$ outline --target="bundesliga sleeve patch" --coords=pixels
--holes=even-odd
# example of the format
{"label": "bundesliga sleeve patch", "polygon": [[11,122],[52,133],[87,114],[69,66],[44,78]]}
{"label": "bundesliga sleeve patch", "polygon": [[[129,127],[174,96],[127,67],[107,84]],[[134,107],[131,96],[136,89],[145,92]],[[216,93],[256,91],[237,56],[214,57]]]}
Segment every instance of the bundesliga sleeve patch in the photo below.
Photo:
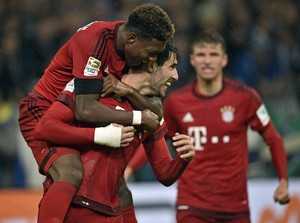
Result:
{"label": "bundesliga sleeve patch", "polygon": [[93,57],[89,57],[89,58],[84,70],[84,76],[97,76],[100,70],[101,65],[101,61]]}
{"label": "bundesliga sleeve patch", "polygon": [[265,126],[269,123],[270,119],[270,117],[264,104],[263,104],[257,109],[256,113],[262,125]]}
{"label": "bundesliga sleeve patch", "polygon": [[72,93],[73,92],[75,87],[74,86],[74,79],[73,79],[68,83],[67,84],[64,90],[64,91],[68,91]]}

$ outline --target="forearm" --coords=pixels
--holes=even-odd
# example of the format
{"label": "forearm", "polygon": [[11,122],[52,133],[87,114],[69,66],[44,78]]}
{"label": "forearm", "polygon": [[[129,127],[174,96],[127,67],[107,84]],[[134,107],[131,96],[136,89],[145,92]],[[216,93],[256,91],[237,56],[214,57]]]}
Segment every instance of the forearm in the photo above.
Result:
{"label": "forearm", "polygon": [[73,113],[70,109],[59,102],[55,102],[48,110],[42,118],[38,123],[35,129],[35,133],[34,137],[36,140],[45,141],[56,144],[66,145],[70,145],[87,144],[93,143],[94,132],[94,128],[83,128],[75,127],[66,123],[71,123],[74,119]]}
{"label": "forearm", "polygon": [[272,161],[276,169],[279,180],[284,179],[288,179],[287,170],[287,158],[286,153],[284,147],[283,141],[281,137],[277,131],[272,123],[271,123],[269,127],[262,133],[262,135],[265,141],[269,147],[272,159]]}
{"label": "forearm", "polygon": [[133,117],[133,112],[131,111],[127,111],[117,110],[109,107],[103,104],[96,99],[96,97],[86,97],[86,95],[77,95],[76,98],[76,107],[75,111],[76,119],[84,123],[93,124],[91,125],[98,126],[105,126],[110,124],[111,123],[117,123],[125,126],[132,125]]}
{"label": "forearm", "polygon": [[59,122],[58,123],[56,119],[48,119],[44,121],[41,121],[35,130],[35,134],[34,136],[36,140],[45,141],[49,142],[50,143],[62,145],[71,145],[71,146],[75,145],[90,144],[94,143],[93,139],[94,135],[94,128],[81,128],[73,126],[63,123]]}
{"label": "forearm", "polygon": [[163,116],[163,111],[161,98],[155,97],[155,98],[142,95],[137,90],[132,88],[126,96],[130,102],[131,102],[135,109],[139,110],[143,110],[148,109],[150,110],[157,115],[158,115],[160,121]]}
{"label": "forearm", "polygon": [[154,167],[153,165],[152,167],[156,174],[157,178],[163,185],[168,186],[172,185],[179,178],[186,168],[188,164],[188,162],[178,157],[176,159],[168,161],[169,162],[164,161]]}
{"label": "forearm", "polygon": [[[122,139],[122,128],[111,124],[105,127],[87,128],[74,126],[69,124],[74,122],[74,114],[68,107],[63,104],[59,102],[55,102],[49,109],[39,122],[36,127],[34,136],[36,140],[45,141],[55,144],[71,146],[83,145],[94,144],[103,145],[111,147],[118,147],[123,146],[121,141]],[[125,131],[131,131],[128,129]]]}
{"label": "forearm", "polygon": [[181,175],[189,163],[179,157],[173,160],[169,152],[166,144],[164,140],[163,139],[151,144],[146,144],[144,145],[146,153],[152,167],[157,178],[163,185],[168,186],[172,185]]}
{"label": "forearm", "polygon": [[117,79],[112,75],[108,75],[110,76],[105,77],[105,79],[101,96],[104,97],[108,96],[112,93],[116,94],[122,97],[126,97],[131,103],[135,109],[140,110],[144,110],[148,109],[152,111],[154,113],[159,116],[159,121],[162,117],[163,112],[161,99],[162,98],[150,98],[144,95],[131,86],[126,84],[123,82]]}

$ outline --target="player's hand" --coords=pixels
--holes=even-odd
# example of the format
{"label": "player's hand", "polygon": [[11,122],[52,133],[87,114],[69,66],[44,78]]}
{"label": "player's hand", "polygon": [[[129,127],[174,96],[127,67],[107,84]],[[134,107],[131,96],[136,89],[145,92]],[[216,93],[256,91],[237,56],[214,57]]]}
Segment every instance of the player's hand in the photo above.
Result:
{"label": "player's hand", "polygon": [[134,137],[135,128],[132,126],[124,126],[114,123],[113,122],[113,126],[120,127],[121,127],[121,136],[120,147],[124,147],[128,146],[131,141],[133,141]]}
{"label": "player's hand", "polygon": [[275,202],[277,202],[282,205],[289,203],[290,200],[288,188],[288,183],[286,179],[281,179],[279,185],[276,189],[274,193],[274,197],[273,197]]}
{"label": "player's hand", "polygon": [[172,138],[174,142],[173,143],[174,146],[177,147],[176,152],[180,154],[180,158],[185,160],[188,162],[189,162],[194,158],[195,154],[195,148],[191,139],[189,136],[182,134],[176,133],[174,137]]}
{"label": "player's hand", "polygon": [[125,127],[121,125],[113,123],[105,127],[96,127],[94,133],[94,143],[100,145],[104,145],[106,146],[115,148],[124,147],[128,146],[131,141],[133,140],[134,132],[135,130],[133,126],[127,126]]}
{"label": "player's hand", "polygon": [[103,97],[107,96],[112,93],[114,93],[122,97],[123,97],[130,93],[132,89],[132,87],[124,83],[112,75],[107,75],[109,76],[102,78],[104,79],[103,88],[101,96]]}
{"label": "player's hand", "polygon": [[141,126],[146,132],[151,133],[155,132],[159,124],[159,119],[157,115],[148,109],[142,111],[142,117]]}

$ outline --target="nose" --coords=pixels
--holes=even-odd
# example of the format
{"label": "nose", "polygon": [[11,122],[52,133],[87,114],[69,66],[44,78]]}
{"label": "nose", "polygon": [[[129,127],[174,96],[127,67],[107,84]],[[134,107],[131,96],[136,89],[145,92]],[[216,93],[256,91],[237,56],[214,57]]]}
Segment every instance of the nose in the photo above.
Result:
{"label": "nose", "polygon": [[209,55],[206,55],[204,58],[204,62],[207,63],[209,63],[211,58]]}
{"label": "nose", "polygon": [[174,69],[174,74],[173,72],[172,78],[177,81],[179,78],[178,72],[177,69]]}

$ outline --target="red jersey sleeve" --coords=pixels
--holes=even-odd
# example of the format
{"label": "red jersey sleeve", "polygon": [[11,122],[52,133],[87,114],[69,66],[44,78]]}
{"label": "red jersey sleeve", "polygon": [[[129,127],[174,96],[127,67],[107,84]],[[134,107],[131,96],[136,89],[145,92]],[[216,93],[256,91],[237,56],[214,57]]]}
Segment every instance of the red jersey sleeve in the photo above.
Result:
{"label": "red jersey sleeve", "polygon": [[181,175],[189,163],[179,157],[175,159],[172,158],[169,152],[166,142],[164,138],[161,138],[161,139],[152,143],[146,144],[144,144],[145,151],[156,176],[159,182],[161,182],[163,185],[168,186],[172,185]]}
{"label": "red jersey sleeve", "polygon": [[275,127],[267,110],[261,98],[256,91],[252,89],[253,94],[252,103],[249,109],[253,111],[248,114],[252,114],[249,120],[249,124],[251,128],[259,132],[268,146],[270,151],[273,163],[276,168],[278,177],[280,179],[288,179],[287,172],[287,159],[282,138]]}
{"label": "red jersey sleeve", "polygon": [[73,73],[74,77],[79,78],[98,78],[103,77],[100,67],[101,67],[101,61],[96,58],[92,53],[94,49],[99,38],[99,33],[89,31],[90,27],[88,25],[86,29],[80,29],[77,32],[70,41],[68,46],[69,52],[72,56],[73,60]]}
{"label": "red jersey sleeve", "polygon": [[117,38],[117,31],[120,24],[124,23],[124,21],[106,22],[97,21],[89,24],[79,29],[75,35],[74,35],[69,43],[68,49],[70,54],[73,59],[73,73],[74,77],[79,78],[100,78],[108,74],[112,74],[120,79],[122,76],[122,72],[125,66],[125,60],[118,55],[117,51],[117,47],[115,39]]}
{"label": "red jersey sleeve", "polygon": [[270,122],[265,130],[265,131],[262,132],[262,136],[264,140],[269,147],[269,148],[274,166],[276,167],[277,173],[279,180],[282,179],[288,179],[287,168],[287,158],[286,153],[284,148],[284,144],[282,139],[278,132],[271,121]]}
{"label": "red jersey sleeve", "polygon": [[94,128],[82,128],[73,126],[67,123],[74,123],[75,118],[72,110],[64,104],[56,100],[50,107],[38,123],[35,129],[35,139],[40,140],[47,141],[51,143],[63,145],[71,145],[90,144],[94,144]]}

